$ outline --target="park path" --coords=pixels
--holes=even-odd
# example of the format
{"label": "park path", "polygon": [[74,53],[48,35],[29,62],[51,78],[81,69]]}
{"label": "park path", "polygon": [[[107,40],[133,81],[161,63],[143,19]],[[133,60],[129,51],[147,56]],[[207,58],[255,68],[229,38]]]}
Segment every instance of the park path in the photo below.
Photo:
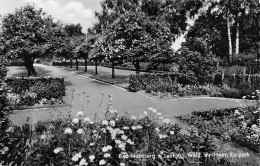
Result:
{"label": "park path", "polygon": [[[74,114],[82,109],[83,104],[83,111],[92,118],[96,113],[101,114],[107,108],[108,102],[108,94],[112,95],[112,99],[113,107],[118,110],[118,113],[122,115],[127,111],[131,115],[139,116],[143,111],[147,111],[149,107],[153,107],[162,112],[162,116],[172,119],[172,121],[175,121],[174,117],[177,115],[187,114],[195,110],[206,109],[218,108],[225,107],[233,107],[237,106],[243,102],[242,100],[215,98],[196,98],[188,99],[166,100],[159,100],[148,97],[143,95],[144,94],[130,92],[124,89],[114,86],[100,82],[91,79],[86,76],[67,71],[63,69],[52,66],[48,66],[40,64],[35,64],[35,66],[42,69],[47,71],[50,76],[64,77],[65,81],[66,91],[65,101],[72,105],[72,114]],[[90,102],[86,102],[87,98],[86,97],[84,102],[83,92],[85,92],[89,97]],[[120,74],[120,69],[115,71]],[[75,92],[73,93],[72,89],[75,89]],[[72,93],[74,94],[72,101]],[[102,93],[104,94],[102,101]]]}

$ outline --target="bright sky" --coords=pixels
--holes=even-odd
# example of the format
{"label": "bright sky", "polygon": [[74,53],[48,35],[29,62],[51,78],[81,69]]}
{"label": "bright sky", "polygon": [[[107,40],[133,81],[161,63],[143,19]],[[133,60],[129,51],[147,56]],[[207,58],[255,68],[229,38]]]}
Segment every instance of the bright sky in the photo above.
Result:
{"label": "bright sky", "polygon": [[4,15],[8,13],[12,13],[15,12],[15,8],[20,8],[25,5],[29,3],[34,4],[36,8],[43,8],[43,11],[50,15],[55,19],[61,20],[65,23],[71,23],[75,24],[79,23],[81,24],[83,28],[83,32],[87,32],[87,28],[92,27],[94,22],[96,22],[96,18],[94,16],[94,12],[97,11],[101,11],[101,7],[99,3],[102,1],[100,0],[0,0],[0,15]]}
{"label": "bright sky", "polygon": [[[15,8],[20,8],[25,5],[29,3],[34,4],[36,8],[43,8],[43,11],[50,15],[55,19],[61,20],[65,23],[71,23],[75,24],[79,23],[81,24],[83,28],[83,32],[85,32],[86,33],[88,28],[93,26],[93,24],[97,21],[95,17],[94,16],[94,12],[97,11],[101,11],[101,7],[100,4],[101,0],[0,0],[0,15],[4,15],[8,13],[12,13],[15,12]],[[172,46],[172,47],[175,51],[181,47],[181,43],[185,41],[184,36],[183,34],[182,36],[178,38]]]}

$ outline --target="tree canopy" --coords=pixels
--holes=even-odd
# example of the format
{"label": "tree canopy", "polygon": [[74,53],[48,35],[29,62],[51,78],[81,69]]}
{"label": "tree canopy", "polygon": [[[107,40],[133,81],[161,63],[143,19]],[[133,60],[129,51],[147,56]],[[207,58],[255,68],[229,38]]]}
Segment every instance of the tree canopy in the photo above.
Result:
{"label": "tree canopy", "polygon": [[50,55],[45,53],[52,50],[55,42],[54,42],[58,36],[62,35],[63,31],[60,22],[54,22],[52,17],[47,15],[41,9],[37,9],[33,6],[28,5],[17,10],[13,13],[8,14],[8,15],[3,17],[2,22],[2,28],[3,32],[2,35],[2,39],[5,44],[5,55],[9,58],[14,58],[23,59],[29,75],[29,76],[36,73],[33,67],[34,58]]}

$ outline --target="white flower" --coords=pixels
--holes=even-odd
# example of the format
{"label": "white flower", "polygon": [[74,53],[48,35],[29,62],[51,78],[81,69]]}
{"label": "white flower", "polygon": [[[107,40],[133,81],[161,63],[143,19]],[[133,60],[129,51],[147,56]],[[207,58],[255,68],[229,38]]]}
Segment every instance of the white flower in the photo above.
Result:
{"label": "white flower", "polygon": [[93,143],[90,143],[89,146],[94,146],[95,145],[94,141]]}
{"label": "white flower", "polygon": [[85,161],[87,160],[83,158],[83,160],[82,158],[79,164],[81,166],[87,166],[89,164]]}
{"label": "white flower", "polygon": [[144,115],[148,115],[148,112],[146,111],[143,112]]}
{"label": "white flower", "polygon": [[244,115],[242,115],[237,118],[242,119],[244,118]]}
{"label": "white flower", "polygon": [[107,144],[107,149],[110,150],[112,150],[112,146],[108,145]]}
{"label": "white flower", "polygon": [[108,148],[106,146],[102,148],[102,150],[104,153],[108,151]]}
{"label": "white flower", "polygon": [[132,130],[136,130],[136,126],[132,126],[132,128],[131,126]]}
{"label": "white flower", "polygon": [[117,145],[122,143],[121,142],[121,141],[116,139],[115,142]]}
{"label": "white flower", "polygon": [[134,120],[136,120],[138,118],[135,116],[130,117]]}
{"label": "white flower", "polygon": [[160,133],[159,138],[162,139],[167,137],[167,135],[161,135]]}
{"label": "white flower", "polygon": [[84,132],[84,130],[80,128],[80,129],[77,130],[78,135],[79,134],[83,134]]}
{"label": "white flower", "polygon": [[89,122],[91,120],[89,119],[91,118],[88,117],[84,118],[85,123],[86,122]]}
{"label": "white flower", "polygon": [[116,113],[117,113],[117,110],[115,110],[111,109],[110,112],[111,114]]}
{"label": "white flower", "polygon": [[125,166],[125,163],[120,163],[120,166]]}
{"label": "white flower", "polygon": [[95,158],[94,154],[93,156],[92,154],[90,157],[89,155],[90,162],[94,162],[93,161]]}
{"label": "white flower", "polygon": [[137,129],[141,129],[144,128],[140,125],[137,125],[136,127]]}
{"label": "white flower", "polygon": [[104,165],[106,163],[105,160],[103,160],[103,159],[99,161],[99,165]]}
{"label": "white flower", "polygon": [[153,113],[157,113],[157,111],[154,107],[152,110]]}
{"label": "white flower", "polygon": [[175,132],[174,131],[170,131],[170,134],[173,135],[174,135]]}
{"label": "white flower", "polygon": [[235,115],[239,115],[242,114],[238,111],[240,110],[235,110],[235,114],[234,112]]}
{"label": "white flower", "polygon": [[79,123],[79,119],[77,118],[75,118],[71,121],[75,124]]}
{"label": "white flower", "polygon": [[76,113],[78,114],[75,116],[81,116],[85,114],[81,111]]}
{"label": "white flower", "polygon": [[103,133],[106,133],[106,129],[104,128],[101,129]]}
{"label": "white flower", "polygon": [[250,127],[254,129],[255,128],[257,128],[257,125],[254,124]]}
{"label": "white flower", "polygon": [[122,140],[127,140],[127,136],[125,135],[123,135],[121,136]]}
{"label": "white flower", "polygon": [[163,123],[168,124],[170,123],[170,119],[163,119]]}
{"label": "white flower", "polygon": [[125,150],[125,144],[123,143],[119,144],[118,146],[121,150]]}
{"label": "white flower", "polygon": [[81,158],[82,158],[81,153],[81,152],[77,153],[72,157],[72,159],[75,163],[76,162]]}
{"label": "white flower", "polygon": [[110,123],[112,126],[115,126],[115,121],[113,120],[111,120]]}
{"label": "white flower", "polygon": [[59,148],[61,147],[57,148],[54,150],[55,155],[56,154],[60,152],[63,151],[63,148]]}
{"label": "white flower", "polygon": [[102,123],[102,125],[108,125],[108,121],[107,120],[103,120]]}
{"label": "white flower", "polygon": [[126,126],[123,127],[124,130],[128,130],[130,128]]}
{"label": "white flower", "polygon": [[89,122],[90,124],[94,124],[94,122],[92,121]]}
{"label": "white flower", "polygon": [[109,153],[105,153],[104,156],[106,158],[110,157],[111,155]]}
{"label": "white flower", "polygon": [[163,120],[164,119],[161,115],[159,118],[159,120]]}
{"label": "white flower", "polygon": [[128,144],[133,145],[134,145],[134,142],[129,139],[127,141]]}
{"label": "white flower", "polygon": [[42,134],[40,138],[42,139],[45,139],[46,137],[46,135],[44,134],[43,135]]}
{"label": "white flower", "polygon": [[70,128],[66,128],[64,132],[66,134],[71,134],[72,133],[72,129]]}
{"label": "white flower", "polygon": [[160,130],[157,126],[155,129],[158,133]]}
{"label": "white flower", "polygon": [[245,96],[241,97],[244,99],[247,97]]}
{"label": "white flower", "polygon": [[157,112],[157,115],[160,116],[163,114],[161,112]]}

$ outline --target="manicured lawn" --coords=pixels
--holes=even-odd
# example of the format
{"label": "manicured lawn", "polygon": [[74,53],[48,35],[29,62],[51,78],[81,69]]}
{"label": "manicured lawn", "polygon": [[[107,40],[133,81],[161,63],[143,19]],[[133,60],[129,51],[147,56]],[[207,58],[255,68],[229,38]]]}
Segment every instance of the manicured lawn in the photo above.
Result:
{"label": "manicured lawn", "polygon": [[[7,68],[8,70],[7,77],[11,77],[9,76],[16,77],[16,76],[23,77],[27,77],[28,75],[27,71],[25,67],[26,66],[8,66]],[[36,71],[39,75],[40,76],[49,76],[51,72],[42,68],[36,66],[34,67]]]}
{"label": "manicured lawn", "polygon": [[[128,87],[129,77],[132,74],[136,74],[136,72],[134,71],[129,70],[115,69],[115,78],[112,78],[112,69],[107,67],[99,66],[98,67],[98,73],[96,76],[95,70],[95,66],[88,66],[88,71],[86,72],[84,72],[85,67],[83,66],[79,66],[79,70],[76,70],[75,66],[72,67],[74,68],[67,67],[62,67],[64,66],[60,67],[69,71],[73,71],[79,74],[83,74],[91,78],[95,79],[109,83],[125,88],[127,88]],[[142,71],[141,73],[143,73]]]}

